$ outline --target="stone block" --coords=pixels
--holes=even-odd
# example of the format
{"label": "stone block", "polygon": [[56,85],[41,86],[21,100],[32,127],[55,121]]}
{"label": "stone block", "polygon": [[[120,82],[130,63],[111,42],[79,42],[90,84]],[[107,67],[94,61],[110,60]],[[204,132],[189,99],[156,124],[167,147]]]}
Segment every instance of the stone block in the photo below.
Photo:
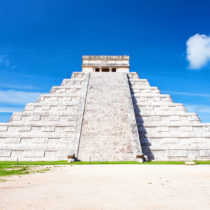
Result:
{"label": "stone block", "polygon": [[34,111],[34,105],[32,104],[27,104],[24,110],[27,111]]}
{"label": "stone block", "polygon": [[12,117],[10,118],[10,122],[13,121],[20,121],[22,116],[19,114],[13,113]]}
{"label": "stone block", "polygon": [[45,126],[41,128],[42,132],[54,132],[55,131],[55,127],[53,127]]}
{"label": "stone block", "polygon": [[0,132],[5,131],[7,131],[8,130],[8,126],[4,125],[1,125],[0,123]]}
{"label": "stone block", "polygon": [[193,130],[192,126],[181,126],[180,129],[181,127],[181,131],[192,131]]}
{"label": "stone block", "polygon": [[53,115],[55,116],[49,116],[48,119],[50,121],[59,121],[60,120],[60,116],[59,116]]}
{"label": "stone block", "polygon": [[16,137],[10,138],[12,137],[3,137],[1,138],[0,139],[0,144],[19,144],[20,142],[20,138]]}
{"label": "stone block", "polygon": [[172,150],[168,150],[168,156],[175,157],[187,157],[188,155],[187,150],[177,150],[179,149],[175,150],[171,149]]}
{"label": "stone block", "polygon": [[10,157],[11,155],[11,150],[4,149],[0,149],[0,157]]}
{"label": "stone block", "polygon": [[31,126],[20,126],[18,129],[19,132],[27,132],[31,131]]}
{"label": "stone block", "polygon": [[57,151],[45,151],[44,157],[49,160],[56,160],[57,156]]}
{"label": "stone block", "polygon": [[48,138],[36,138],[30,137],[32,138],[21,138],[21,144],[29,145],[34,144],[47,144],[48,142]]}
{"label": "stone block", "polygon": [[180,116],[170,116],[169,119],[171,121],[179,121],[180,120]]}
{"label": "stone block", "polygon": [[200,157],[208,157],[210,160],[210,148],[207,149],[203,150],[205,149],[201,150],[200,151]]}
{"label": "stone block", "polygon": [[41,132],[41,126],[32,126],[31,128],[31,132]]}
{"label": "stone block", "polygon": [[22,119],[20,120],[25,121],[39,121],[40,120],[40,116],[37,115],[27,116],[22,115]]}
{"label": "stone block", "polygon": [[190,160],[197,160],[198,156],[199,158],[199,152],[200,154],[199,150],[187,150],[188,158]]}
{"label": "stone block", "polygon": [[22,153],[22,157],[27,157],[25,158],[30,157],[34,158],[39,157],[44,157],[44,151],[38,150],[39,151],[33,150],[29,151],[31,150],[27,151],[25,151]]}

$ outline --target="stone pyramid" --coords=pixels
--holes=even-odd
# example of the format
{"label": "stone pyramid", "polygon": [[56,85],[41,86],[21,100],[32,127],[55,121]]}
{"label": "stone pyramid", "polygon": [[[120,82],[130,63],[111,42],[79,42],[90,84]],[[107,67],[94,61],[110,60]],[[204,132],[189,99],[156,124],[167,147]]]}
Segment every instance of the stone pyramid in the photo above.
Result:
{"label": "stone pyramid", "polygon": [[84,161],[124,161],[135,160],[147,156],[149,160],[210,160],[210,124],[203,124],[195,113],[188,113],[183,105],[174,103],[169,95],[161,94],[157,87],[151,87],[146,79],[140,79],[137,73],[133,72],[129,72],[129,56],[83,56],[82,72],[73,72],[71,79],[64,79],[61,85],[52,87],[50,93],[41,95],[36,103],[27,104],[23,112],[19,113],[14,113],[8,123],[0,123],[0,160],[24,160],[28,161],[49,160],[65,160],[69,158],[73,158]]}

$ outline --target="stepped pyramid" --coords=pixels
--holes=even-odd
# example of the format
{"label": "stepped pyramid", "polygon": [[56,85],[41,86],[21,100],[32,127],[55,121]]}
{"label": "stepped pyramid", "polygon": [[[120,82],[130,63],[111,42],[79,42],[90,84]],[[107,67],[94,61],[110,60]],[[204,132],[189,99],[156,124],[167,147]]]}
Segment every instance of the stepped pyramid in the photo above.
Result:
{"label": "stepped pyramid", "polygon": [[22,113],[14,113],[8,123],[0,123],[0,160],[24,160],[28,161],[43,160],[63,160],[74,157],[79,160],[86,161],[119,161],[123,160],[126,161],[139,159],[145,155],[150,160],[210,160],[210,124],[203,124],[195,113],[188,113],[183,105],[174,103],[169,95],[161,94],[157,87],[151,87],[149,83],[146,79],[140,79],[137,73],[129,71],[129,56],[83,56],[82,72],[73,72],[71,79],[64,79],[61,86],[53,86],[49,94],[42,94],[36,103],[28,103]]}

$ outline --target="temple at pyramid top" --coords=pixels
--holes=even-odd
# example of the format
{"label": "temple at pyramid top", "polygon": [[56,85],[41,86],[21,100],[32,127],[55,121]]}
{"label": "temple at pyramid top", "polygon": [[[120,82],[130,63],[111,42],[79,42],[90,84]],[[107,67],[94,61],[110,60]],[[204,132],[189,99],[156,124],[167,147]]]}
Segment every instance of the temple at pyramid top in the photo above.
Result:
{"label": "temple at pyramid top", "polygon": [[129,61],[129,56],[125,55],[123,56],[83,56],[82,59],[82,71],[85,72],[124,72],[128,73],[129,71],[130,66]]}

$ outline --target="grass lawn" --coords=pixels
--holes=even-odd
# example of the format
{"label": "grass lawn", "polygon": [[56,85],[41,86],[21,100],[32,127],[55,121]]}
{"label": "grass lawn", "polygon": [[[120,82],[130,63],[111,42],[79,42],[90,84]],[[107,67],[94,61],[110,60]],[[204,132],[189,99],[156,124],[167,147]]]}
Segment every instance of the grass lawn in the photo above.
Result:
{"label": "grass lawn", "polygon": [[[186,163],[183,161],[152,161],[143,163],[139,163],[135,161],[118,161],[100,162],[94,161],[96,162],[91,162],[79,161],[71,163],[65,160],[61,160],[59,161],[18,161],[20,162],[12,161],[0,161],[0,177],[6,176],[17,175],[23,175],[33,173],[42,173],[49,170],[49,168],[40,169],[40,167],[38,170],[37,166],[58,165],[82,165],[101,164],[133,164],[154,165],[183,165]],[[210,161],[193,161],[197,164],[210,164]],[[0,179],[0,182],[6,181],[4,179]]]}
{"label": "grass lawn", "polygon": [[[152,161],[141,163],[134,161],[103,161],[105,162],[95,161],[91,162],[87,161],[79,161],[71,163],[70,163],[66,160],[62,160],[58,161],[18,161],[20,162],[12,161],[0,161],[0,168],[1,170],[1,166],[7,165],[8,166],[21,166],[40,165],[80,165],[99,164],[144,164],[144,165],[148,164],[152,164],[157,165],[157,164],[162,165],[180,165],[185,164],[185,161]],[[197,164],[210,164],[210,161],[193,161]]]}
{"label": "grass lawn", "polygon": [[18,175],[29,174],[29,167],[27,166],[8,165],[0,164],[0,178],[1,176],[5,176]]}
{"label": "grass lawn", "polygon": [[[0,177],[4,176],[19,175],[23,175],[33,173],[39,172],[40,173],[50,170],[48,168],[40,169],[35,168],[37,167],[26,165],[28,164],[20,165],[16,165],[11,163],[7,164],[6,165],[4,161],[4,164],[0,163]],[[0,179],[1,183],[2,181],[2,179]]]}

